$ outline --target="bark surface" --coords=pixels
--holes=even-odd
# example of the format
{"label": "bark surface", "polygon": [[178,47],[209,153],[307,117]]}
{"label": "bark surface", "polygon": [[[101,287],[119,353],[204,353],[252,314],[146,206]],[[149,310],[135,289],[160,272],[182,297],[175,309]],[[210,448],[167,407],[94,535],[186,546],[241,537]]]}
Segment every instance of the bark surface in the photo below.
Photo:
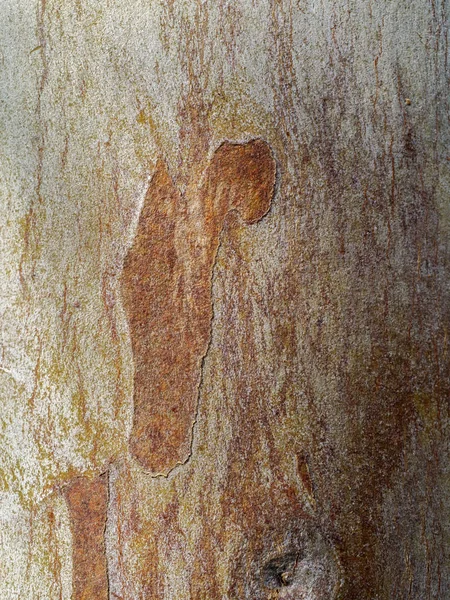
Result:
{"label": "bark surface", "polygon": [[129,0],[3,0],[0,4],[0,321],[0,596],[6,600],[238,600],[354,600],[446,600],[450,597],[449,348],[450,298],[450,146],[448,0]]}

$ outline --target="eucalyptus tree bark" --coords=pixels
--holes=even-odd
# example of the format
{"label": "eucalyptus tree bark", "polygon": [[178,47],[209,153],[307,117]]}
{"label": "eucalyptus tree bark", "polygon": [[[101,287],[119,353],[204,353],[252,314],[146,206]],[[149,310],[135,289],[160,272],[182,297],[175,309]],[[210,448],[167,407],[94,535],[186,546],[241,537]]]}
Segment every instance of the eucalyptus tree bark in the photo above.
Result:
{"label": "eucalyptus tree bark", "polygon": [[91,600],[442,599],[450,598],[449,430],[450,206],[448,0],[65,0],[3,0],[0,5],[0,149],[1,240],[0,597],[6,600]]}

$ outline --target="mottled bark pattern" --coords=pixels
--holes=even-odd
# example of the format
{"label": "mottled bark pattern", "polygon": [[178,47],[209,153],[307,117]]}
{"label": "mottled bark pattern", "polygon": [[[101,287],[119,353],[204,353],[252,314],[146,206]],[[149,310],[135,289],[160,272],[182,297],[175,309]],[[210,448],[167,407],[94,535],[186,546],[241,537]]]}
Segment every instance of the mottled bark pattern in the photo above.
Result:
{"label": "mottled bark pattern", "polygon": [[268,145],[260,139],[244,144],[223,143],[215,152],[198,185],[190,186],[184,196],[179,193],[162,160],[158,163],[144,202],[135,239],[125,261],[122,278],[122,291],[129,322],[135,366],[134,393],[134,421],[130,444],[132,453],[148,471],[167,474],[173,467],[186,461],[190,453],[192,430],[195,420],[202,362],[208,347],[212,314],[211,297],[212,272],[224,222],[229,211],[236,210],[247,224],[251,224],[261,219],[269,209],[275,186],[276,166]]}
{"label": "mottled bark pattern", "polygon": [[[449,0],[1,0],[0,5],[0,594],[1,600],[68,600],[83,594],[117,600],[446,600],[450,598],[449,408],[450,386],[450,121]],[[95,479],[109,468],[108,504],[104,479]],[[278,185],[273,199],[276,156]]]}
{"label": "mottled bark pattern", "polygon": [[73,591],[72,600],[109,600],[109,590],[104,535],[106,524],[108,497],[108,476],[104,474],[92,480],[85,478],[76,478],[64,488],[64,494],[68,506],[72,529],[73,543],[72,547],[73,573]]}

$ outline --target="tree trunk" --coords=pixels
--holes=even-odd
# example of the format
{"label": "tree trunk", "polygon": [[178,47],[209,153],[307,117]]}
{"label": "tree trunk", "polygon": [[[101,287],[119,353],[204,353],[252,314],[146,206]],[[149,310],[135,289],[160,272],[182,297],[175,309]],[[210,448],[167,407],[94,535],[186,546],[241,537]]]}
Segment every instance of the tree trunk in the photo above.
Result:
{"label": "tree trunk", "polygon": [[266,600],[273,599],[446,600],[450,597],[449,422],[450,364],[449,360],[450,270],[448,0],[65,0],[3,0],[0,6],[1,298],[0,598],[7,600]]}

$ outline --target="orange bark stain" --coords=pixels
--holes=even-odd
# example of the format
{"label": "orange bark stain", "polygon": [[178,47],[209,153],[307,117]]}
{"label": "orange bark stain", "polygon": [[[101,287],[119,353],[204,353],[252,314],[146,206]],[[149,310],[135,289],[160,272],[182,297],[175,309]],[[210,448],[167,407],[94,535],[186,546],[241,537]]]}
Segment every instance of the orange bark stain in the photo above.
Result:
{"label": "orange bark stain", "polygon": [[68,507],[72,526],[73,540],[73,600],[108,600],[108,580],[104,536],[107,512],[108,492],[108,482],[106,473],[92,480],[85,478],[76,478],[65,488],[64,493]]}
{"label": "orange bark stain", "polygon": [[208,347],[212,314],[211,286],[213,270],[222,230],[227,214],[235,209],[247,224],[258,222],[269,210],[275,187],[276,165],[269,146],[261,139],[242,144],[225,142],[216,150],[208,167],[198,183],[189,187],[184,196],[178,191],[163,162],[159,162],[147,193],[133,244],[125,260],[122,279],[122,293],[129,324],[134,360],[134,420],[130,443],[131,452],[144,468],[156,473],[166,474],[178,464],[182,464],[189,458],[196,412],[202,362]]}

